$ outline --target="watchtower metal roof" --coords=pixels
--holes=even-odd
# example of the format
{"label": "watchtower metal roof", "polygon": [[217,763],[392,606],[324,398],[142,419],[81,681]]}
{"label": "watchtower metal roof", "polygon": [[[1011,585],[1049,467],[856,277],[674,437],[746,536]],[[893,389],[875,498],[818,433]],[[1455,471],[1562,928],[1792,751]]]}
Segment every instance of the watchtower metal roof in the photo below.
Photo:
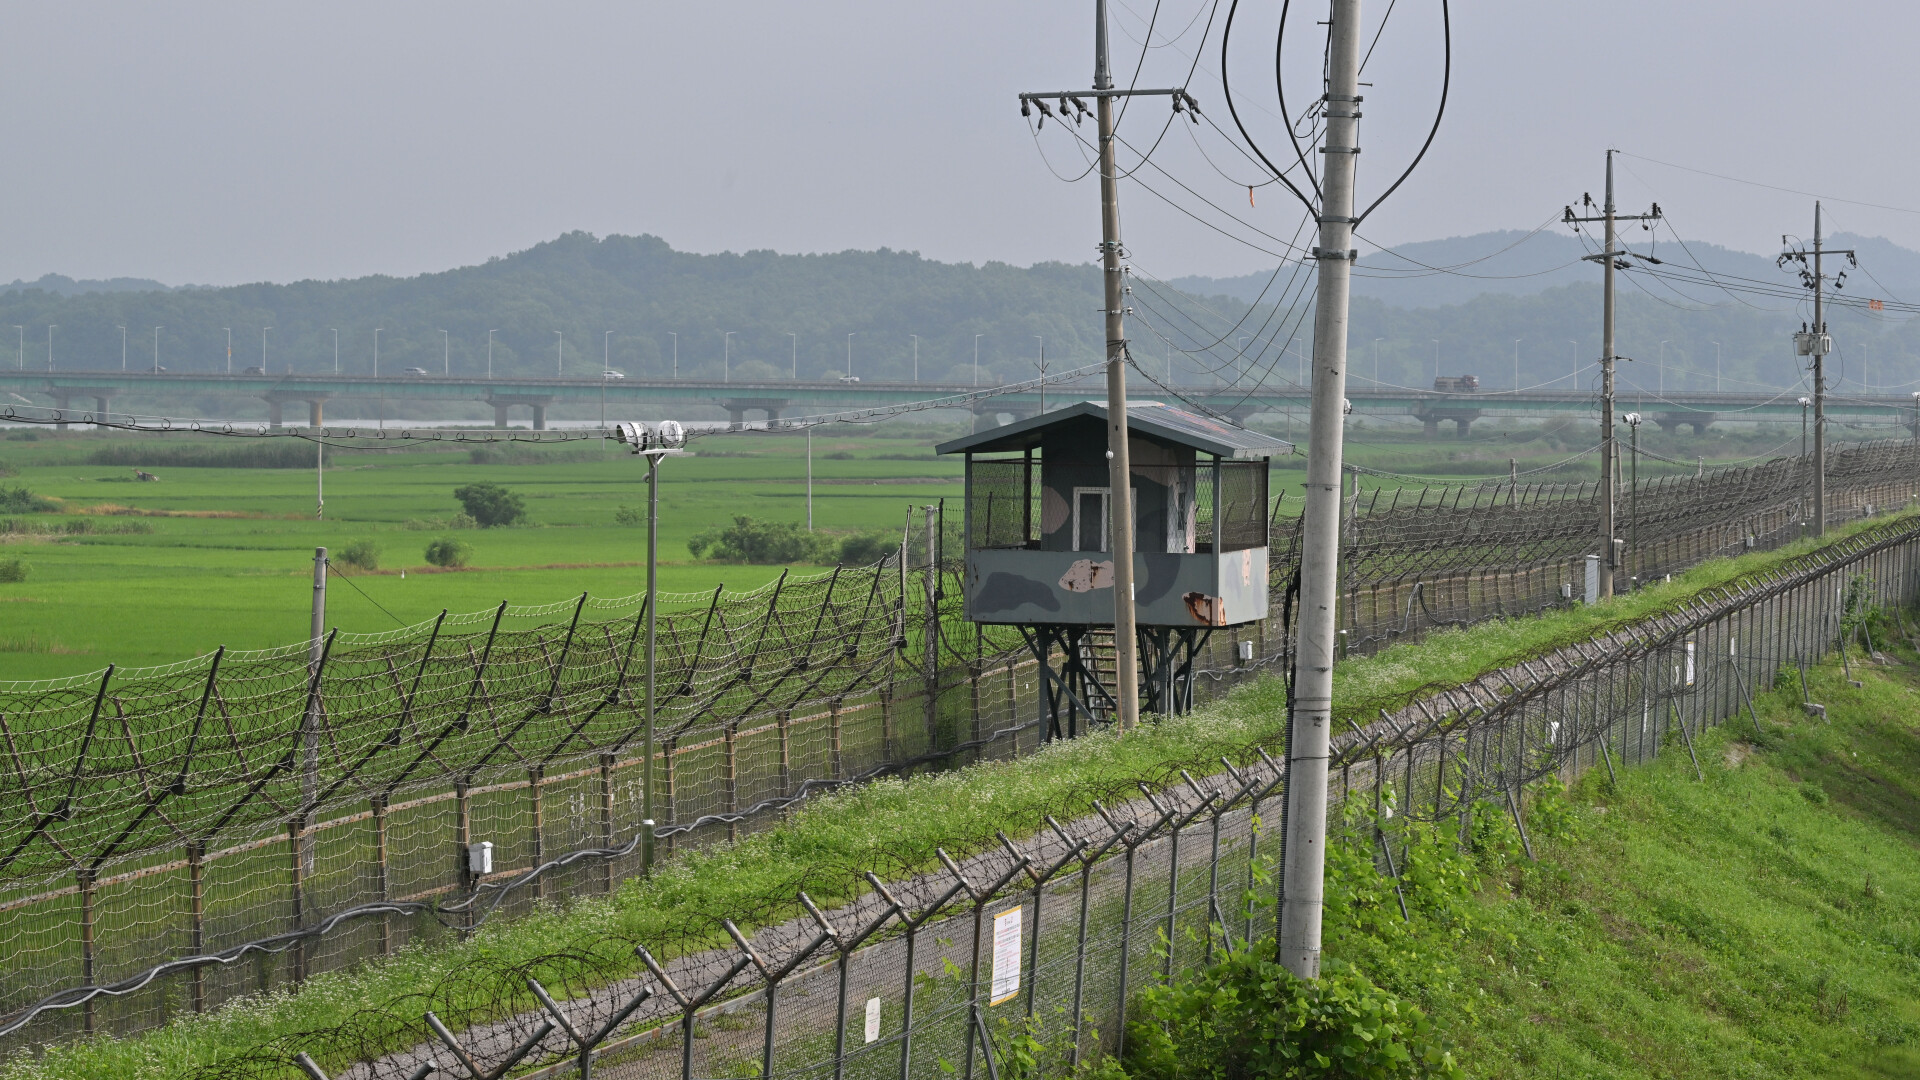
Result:
{"label": "watchtower metal roof", "polygon": [[[1129,402],[1127,411],[1129,431],[1230,460],[1259,460],[1292,453],[1294,443],[1156,402]],[[1022,451],[1040,446],[1044,430],[1079,417],[1092,416],[1104,424],[1109,416],[1103,402],[1087,401],[939,444],[935,448],[940,455],[961,452],[985,453]]]}

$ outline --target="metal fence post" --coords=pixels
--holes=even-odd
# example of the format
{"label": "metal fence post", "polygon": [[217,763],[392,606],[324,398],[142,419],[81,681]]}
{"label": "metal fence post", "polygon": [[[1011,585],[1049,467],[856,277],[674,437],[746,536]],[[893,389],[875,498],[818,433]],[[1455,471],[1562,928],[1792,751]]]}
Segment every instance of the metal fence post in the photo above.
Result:
{"label": "metal fence post", "polygon": [[[95,904],[96,872],[92,867],[82,866],[75,869],[80,904],[80,919],[83,984],[91,989],[95,984]],[[83,1006],[83,1031],[89,1035],[95,1033],[96,1023],[94,998],[88,997]]]}
{"label": "metal fence post", "polygon": [[[189,884],[189,947],[193,956],[203,955],[205,951],[205,939],[203,862],[205,846],[203,841],[194,838],[186,843],[186,855]],[[204,971],[202,965],[194,965],[190,975],[192,1011],[199,1013],[205,1010],[205,990]]]}

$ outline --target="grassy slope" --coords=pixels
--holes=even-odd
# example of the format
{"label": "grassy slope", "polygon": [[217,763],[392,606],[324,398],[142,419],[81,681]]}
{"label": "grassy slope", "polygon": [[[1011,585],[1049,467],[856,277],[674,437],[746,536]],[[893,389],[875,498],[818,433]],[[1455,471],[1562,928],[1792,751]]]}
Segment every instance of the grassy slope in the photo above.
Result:
{"label": "grassy slope", "polygon": [[[487,930],[472,942],[312,981],[300,995],[254,1002],[127,1041],[102,1040],[54,1052],[44,1076],[116,1077],[138,1067],[148,1076],[178,1076],[198,1062],[284,1034],[328,1027],[361,1006],[441,979],[477,954],[508,958],[579,949],[603,949],[614,963],[630,966],[625,941],[688,947],[725,940],[715,918],[729,915],[743,925],[799,914],[793,896],[803,888],[822,902],[850,897],[860,871],[871,869],[885,878],[936,866],[935,844],[957,854],[992,847],[996,828],[1020,837],[1041,828],[1041,815],[1088,813],[1091,799],[1129,795],[1133,779],[1168,775],[1179,766],[1207,767],[1221,755],[1244,756],[1252,746],[1277,741],[1283,713],[1277,682],[1266,680],[1245,688],[1192,718],[1154,726],[1124,740],[1103,735],[1061,745],[1028,759],[873,785],[815,802],[785,824],[736,845],[682,858],[651,881],[629,881],[611,902],[593,899]],[[1612,624],[1628,611],[1641,615],[1653,599],[1645,593],[1582,613],[1469,628],[1340,665],[1346,694],[1402,695],[1435,677],[1467,677],[1498,656],[1526,653],[1581,630]],[[1787,557],[1785,552],[1702,566],[1663,595],[1668,602]]]}
{"label": "grassy slope", "polygon": [[[1698,740],[1706,780],[1698,782],[1679,739],[1657,764],[1623,772],[1617,791],[1597,769],[1576,787],[1558,830],[1536,823],[1536,863],[1494,860],[1463,926],[1418,918],[1403,946],[1425,960],[1383,980],[1421,1000],[1455,1043],[1470,1074],[1479,1077],[1833,1077],[1920,1077],[1920,810],[1920,663],[1906,649],[1900,667],[1864,669],[1862,690],[1848,686],[1837,663],[1816,669],[1810,692],[1830,709],[1831,725],[1804,716],[1794,687],[1760,699],[1761,738],[1744,715]],[[1354,929],[1350,911],[1329,936],[1329,951],[1371,969],[1392,972],[1394,947]]]}

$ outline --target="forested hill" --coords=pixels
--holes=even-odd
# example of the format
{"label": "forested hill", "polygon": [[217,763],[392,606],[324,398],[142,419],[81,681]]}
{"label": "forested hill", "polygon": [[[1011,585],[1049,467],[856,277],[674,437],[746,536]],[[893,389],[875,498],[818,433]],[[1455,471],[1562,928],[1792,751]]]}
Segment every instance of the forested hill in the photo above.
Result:
{"label": "forested hill", "polygon": [[[337,352],[342,371],[365,372],[373,367],[376,329],[382,373],[413,367],[479,375],[487,370],[490,329],[496,374],[536,376],[555,372],[564,338],[564,374],[592,375],[606,357],[632,377],[666,377],[677,364],[682,377],[718,377],[727,363],[736,378],[833,377],[849,371],[864,379],[909,379],[917,343],[922,380],[971,383],[977,335],[982,384],[1033,375],[1043,342],[1050,371],[1096,361],[1102,348],[1100,274],[1092,264],[954,264],[889,249],[814,255],[679,253],[661,238],[570,234],[482,264],[408,278],[378,276],[349,280],[125,291],[126,282],[77,282],[53,277],[0,289],[0,363],[46,371],[50,323],[55,370],[119,368],[124,326],[128,366],[150,367],[159,326],[159,363],[174,372],[224,370],[230,326],[235,371],[261,363],[262,327],[271,370],[332,371]],[[1392,383],[1427,385],[1435,371],[1478,374],[1493,389],[1520,383],[1574,385],[1572,372],[1599,355],[1599,289],[1588,263],[1552,269],[1577,251],[1542,237],[1460,272],[1357,288],[1350,339],[1353,375]],[[1719,368],[1726,390],[1799,380],[1788,337],[1808,315],[1793,300],[1741,297],[1695,287],[1689,297],[1629,273],[1622,285],[1618,337],[1625,385],[1709,388]],[[1267,283],[1188,277],[1180,297],[1165,283],[1138,281],[1129,330],[1137,356],[1163,370],[1170,351],[1158,335],[1170,327],[1181,343],[1218,341],[1210,361],[1171,356],[1176,378],[1186,381],[1241,367],[1227,355],[1239,345],[1257,357],[1247,368],[1292,379],[1311,343],[1305,312],[1249,311],[1247,299]],[[1832,316],[1841,391],[1893,387],[1920,379],[1920,326],[1841,311]],[[1856,240],[1866,271],[1848,282],[1900,300],[1920,291],[1920,256],[1882,241]],[[1404,247],[1403,255],[1447,267],[1503,245],[1490,234]],[[1784,277],[1759,257],[1692,244],[1694,253],[1754,277]],[[1395,303],[1432,295],[1446,303]]]}

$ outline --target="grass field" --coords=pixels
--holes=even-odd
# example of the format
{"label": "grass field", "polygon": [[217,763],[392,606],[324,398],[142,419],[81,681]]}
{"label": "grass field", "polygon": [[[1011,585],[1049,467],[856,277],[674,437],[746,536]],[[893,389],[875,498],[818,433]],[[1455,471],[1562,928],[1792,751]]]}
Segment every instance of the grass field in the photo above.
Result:
{"label": "grass field", "polygon": [[[182,659],[217,647],[258,648],[302,640],[307,631],[313,549],[370,540],[380,548],[379,570],[330,587],[328,623],[349,631],[374,631],[431,617],[441,609],[470,612],[506,601],[543,604],[588,590],[598,596],[629,596],[644,587],[645,528],[615,524],[618,508],[645,506],[644,464],[591,443],[556,447],[552,462],[474,464],[466,452],[341,454],[326,471],[326,521],[315,521],[312,469],[155,467],[160,483],[134,483],[130,467],[84,464],[90,452],[126,439],[44,436],[36,442],[0,442],[0,462],[17,472],[0,486],[22,485],[59,501],[64,514],[15,515],[30,527],[57,526],[83,517],[98,529],[148,525],[152,532],[64,535],[0,534],[0,559],[22,558],[30,567],[26,582],[0,584],[0,679],[37,678]],[[778,575],[779,567],[714,564],[691,559],[686,542],[693,534],[742,513],[762,520],[805,521],[805,463],[802,437],[757,435],[700,441],[694,453],[665,463],[660,490],[662,590],[753,589]],[[960,463],[933,457],[926,439],[855,437],[815,436],[815,520],[819,529],[900,532],[909,506],[960,495]],[[482,481],[501,484],[523,495],[534,525],[460,531],[473,552],[469,568],[448,573],[426,566],[425,546],[449,530],[419,525],[460,512],[453,488]]]}
{"label": "grass field", "polygon": [[[12,430],[0,443],[0,487],[19,485],[58,501],[61,513],[14,516],[35,531],[86,522],[97,532],[48,536],[0,531],[0,560],[20,558],[29,565],[26,582],[0,584],[0,680],[42,678],[180,660],[216,647],[261,648],[301,640],[307,635],[312,549],[369,540],[380,549],[379,572],[336,582],[329,593],[328,624],[360,633],[501,603],[549,603],[587,590],[598,596],[627,596],[643,588],[644,528],[616,524],[619,507],[644,507],[644,466],[614,447],[585,442],[474,455],[427,445],[402,452],[344,451],[330,458],[326,476],[326,520],[316,522],[312,468],[201,467],[148,462],[160,483],[137,483],[128,464],[88,464],[105,449],[176,462],[179,456],[309,448],[308,443],[262,443],[183,435],[159,437]],[[801,435],[759,433],[702,438],[690,455],[666,463],[661,489],[661,588],[672,592],[755,588],[779,574],[779,567],[716,564],[690,558],[686,539],[739,513],[770,521],[805,521],[806,439]],[[961,495],[961,461],[933,455],[932,443],[965,430],[961,423],[895,423],[871,429],[844,427],[817,432],[813,441],[815,522],[822,530],[899,532],[909,507]],[[1378,469],[1456,478],[1503,475],[1510,457],[1525,471],[1561,460],[1585,432],[1547,428],[1476,431],[1474,439],[1429,441],[1391,425],[1367,424],[1352,432],[1349,459]],[[526,498],[533,525],[460,532],[473,551],[470,566],[454,573],[428,567],[423,551],[459,509],[452,489],[480,481],[503,484]],[[1772,431],[1702,438],[1644,435],[1669,456],[1729,460],[1764,451],[1779,441]],[[1277,459],[1272,490],[1297,514],[1305,458]],[[1592,456],[1538,480],[1591,480]],[[1367,487],[1421,482],[1367,479]]]}

